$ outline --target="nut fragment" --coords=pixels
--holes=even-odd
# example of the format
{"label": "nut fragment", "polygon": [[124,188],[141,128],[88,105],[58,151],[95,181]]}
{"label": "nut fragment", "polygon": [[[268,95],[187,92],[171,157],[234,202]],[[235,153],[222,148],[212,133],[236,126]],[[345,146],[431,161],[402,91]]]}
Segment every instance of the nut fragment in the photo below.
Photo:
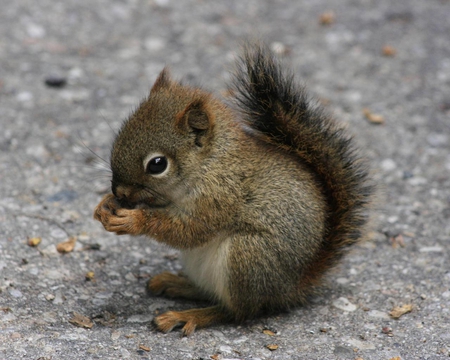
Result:
{"label": "nut fragment", "polygon": [[76,312],[73,312],[73,316],[70,320],[69,318],[69,323],[70,323],[76,326],[85,328],[89,329],[93,327],[94,324],[93,323],[89,318],[83,315]]}
{"label": "nut fragment", "polygon": [[385,121],[384,117],[378,114],[375,114],[371,112],[368,108],[364,108],[363,111],[364,116],[372,123],[375,124],[381,124],[385,123]]}
{"label": "nut fragment", "polygon": [[139,349],[149,352],[151,349],[151,348],[146,346],[142,344],[140,344],[139,347]]}
{"label": "nut fragment", "polygon": [[278,349],[280,347],[276,344],[270,344],[265,347],[271,351],[274,351]]}
{"label": "nut fragment", "polygon": [[387,326],[383,327],[381,331],[382,333],[387,335],[391,337],[393,336],[393,331],[391,327]]}
{"label": "nut fragment", "polygon": [[34,247],[38,246],[41,243],[42,239],[41,237],[31,237],[33,238],[29,238],[27,243],[28,243],[29,246]]}
{"label": "nut fragment", "polygon": [[77,238],[75,237],[70,237],[67,241],[57,244],[56,248],[59,253],[67,253],[72,252],[75,246]]}
{"label": "nut fragment", "polygon": [[319,18],[319,23],[322,25],[330,25],[334,23],[335,21],[335,13],[332,11],[329,11],[322,13]]}
{"label": "nut fragment", "polygon": [[85,280],[88,281],[93,281],[95,278],[95,273],[92,271],[90,271],[86,273],[85,276]]}
{"label": "nut fragment", "polygon": [[392,318],[397,319],[398,319],[403,315],[412,311],[413,307],[413,305],[411,304],[406,304],[399,307],[394,307],[389,314]]}
{"label": "nut fragment", "polygon": [[382,49],[382,55],[386,56],[387,57],[392,57],[396,55],[396,49],[392,46],[388,45],[384,45]]}

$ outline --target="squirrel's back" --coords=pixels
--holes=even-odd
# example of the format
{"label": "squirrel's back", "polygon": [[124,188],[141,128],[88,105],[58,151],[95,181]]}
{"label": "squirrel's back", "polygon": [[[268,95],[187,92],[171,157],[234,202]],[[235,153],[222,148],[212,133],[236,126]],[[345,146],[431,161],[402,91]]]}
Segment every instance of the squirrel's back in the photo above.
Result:
{"label": "squirrel's back", "polygon": [[319,250],[303,273],[302,287],[308,288],[317,284],[325,271],[334,266],[345,253],[349,246],[360,240],[368,220],[367,212],[374,190],[373,186],[370,182],[368,168],[353,146],[352,139],[328,116],[321,110],[311,104],[302,87],[295,83],[293,73],[283,72],[271,53],[262,46],[257,45],[246,48],[240,62],[233,83],[233,92],[240,111],[246,124],[263,140],[294,155],[317,175],[327,201],[326,231]]}

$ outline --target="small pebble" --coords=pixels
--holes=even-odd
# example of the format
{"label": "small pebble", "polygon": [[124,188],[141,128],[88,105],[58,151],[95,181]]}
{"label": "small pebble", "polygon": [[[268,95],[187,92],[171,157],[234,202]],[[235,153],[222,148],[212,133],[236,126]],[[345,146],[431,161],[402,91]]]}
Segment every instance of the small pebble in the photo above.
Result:
{"label": "small pebble", "polygon": [[60,88],[64,87],[67,83],[67,79],[65,77],[55,76],[49,76],[45,78],[45,84],[49,87]]}
{"label": "small pebble", "polygon": [[372,318],[376,318],[385,320],[389,320],[390,318],[388,314],[384,312],[377,310],[371,310],[367,312],[368,316]]}
{"label": "small pebble", "polygon": [[113,331],[111,334],[111,340],[115,341],[120,338],[121,334],[121,332],[119,331]]}
{"label": "small pebble", "polygon": [[19,298],[23,296],[21,292],[22,291],[20,291],[16,289],[12,289],[10,290],[9,291],[10,295],[11,295],[16,298]]}
{"label": "small pebble", "polygon": [[394,160],[388,158],[381,161],[380,166],[384,171],[391,171],[397,168],[397,165]]}
{"label": "small pebble", "polygon": [[282,43],[280,42],[275,42],[271,43],[270,47],[273,52],[278,55],[286,55],[288,52],[288,47]]}
{"label": "small pebble", "polygon": [[11,335],[11,339],[18,339],[22,337],[22,336],[21,334],[17,332],[13,332]]}
{"label": "small pebble", "polygon": [[419,248],[419,252],[425,253],[432,252],[442,252],[443,250],[444,249],[440,246],[432,246],[428,247],[423,247]]}
{"label": "small pebble", "polygon": [[403,173],[403,179],[409,179],[415,176],[414,175],[412,172],[405,170]]}
{"label": "small pebble", "polygon": [[16,96],[17,101],[21,102],[25,102],[33,100],[33,94],[31,92],[23,91],[24,92],[19,92]]}
{"label": "small pebble", "polygon": [[347,299],[343,297],[341,297],[334,301],[333,302],[333,306],[339,309],[349,312],[355,311],[357,308],[357,306],[353,304]]}
{"label": "small pebble", "polygon": [[151,315],[133,315],[127,319],[127,322],[136,323],[145,323],[150,322],[153,318],[153,316]]}
{"label": "small pebble", "polygon": [[32,38],[42,38],[46,35],[46,31],[45,28],[40,25],[32,23],[28,23],[26,26],[26,30],[28,35]]}
{"label": "small pebble", "polygon": [[219,350],[223,353],[233,353],[233,349],[229,346],[225,345],[223,345],[219,347]]}

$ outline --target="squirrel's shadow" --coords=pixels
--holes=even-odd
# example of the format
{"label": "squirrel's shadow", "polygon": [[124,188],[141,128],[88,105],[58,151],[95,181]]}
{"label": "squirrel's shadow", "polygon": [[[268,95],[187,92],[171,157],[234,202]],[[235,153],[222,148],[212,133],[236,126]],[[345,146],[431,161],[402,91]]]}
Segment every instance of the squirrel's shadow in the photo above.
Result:
{"label": "squirrel's shadow", "polygon": [[[97,325],[111,327],[120,327],[126,324],[132,327],[134,323],[136,326],[147,325],[150,332],[157,332],[157,329],[153,322],[154,318],[159,315],[168,311],[180,311],[198,308],[204,308],[215,304],[211,302],[199,300],[197,301],[179,298],[169,298],[159,295],[152,294],[148,290],[144,292],[136,289],[139,287],[146,289],[147,285],[147,280],[141,280],[128,286],[122,291],[117,289],[105,304],[96,307],[92,312],[92,317]],[[310,299],[305,303],[289,310],[284,310],[273,312],[266,312],[261,314],[255,318],[246,320],[242,323],[232,322],[213,325],[213,328],[220,329],[234,329],[238,328],[242,331],[250,331],[256,328],[263,330],[268,329],[275,331],[288,321],[299,322],[304,321],[303,316],[305,313],[315,313],[318,308],[325,306],[331,306],[331,300],[341,296],[348,296],[350,290],[344,286],[331,286],[331,284],[325,284],[320,288],[320,293]],[[124,296],[123,292],[137,290],[135,297]]]}

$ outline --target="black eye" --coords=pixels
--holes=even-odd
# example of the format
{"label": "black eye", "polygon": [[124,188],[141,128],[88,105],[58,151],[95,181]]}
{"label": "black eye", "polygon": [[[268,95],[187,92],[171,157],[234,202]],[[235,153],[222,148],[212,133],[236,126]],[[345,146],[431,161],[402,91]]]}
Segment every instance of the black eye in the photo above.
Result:
{"label": "black eye", "polygon": [[157,175],[161,174],[167,169],[168,165],[168,161],[166,157],[162,156],[157,156],[155,157],[150,159],[147,164],[146,167],[146,172],[149,174],[153,175]]}

